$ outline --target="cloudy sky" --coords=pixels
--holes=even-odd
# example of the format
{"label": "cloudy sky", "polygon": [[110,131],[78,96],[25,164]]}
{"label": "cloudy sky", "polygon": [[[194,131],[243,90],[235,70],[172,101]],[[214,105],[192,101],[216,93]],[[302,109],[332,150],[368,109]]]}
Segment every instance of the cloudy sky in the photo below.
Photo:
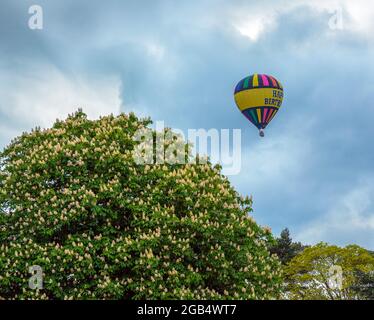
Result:
{"label": "cloudy sky", "polygon": [[[308,0],[229,0],[138,1],[122,0],[95,1],[75,0],[0,0],[0,147],[6,146],[11,138],[37,125],[50,126],[56,118],[63,118],[80,107],[92,118],[111,113],[134,111],[141,116],[151,116],[153,120],[164,120],[167,126],[184,129],[193,128],[242,129],[242,171],[229,179],[240,193],[254,196],[254,218],[261,224],[270,226],[276,234],[285,227],[289,227],[294,238],[311,244],[321,241],[342,245],[355,243],[374,250],[374,101],[374,4],[372,0]],[[265,139],[260,139],[257,132],[236,109],[232,94],[236,83],[245,76],[258,72],[272,75],[281,80],[285,89],[285,98],[282,109],[268,128]],[[43,30],[31,30],[28,25],[29,7],[38,3],[43,9]]]}

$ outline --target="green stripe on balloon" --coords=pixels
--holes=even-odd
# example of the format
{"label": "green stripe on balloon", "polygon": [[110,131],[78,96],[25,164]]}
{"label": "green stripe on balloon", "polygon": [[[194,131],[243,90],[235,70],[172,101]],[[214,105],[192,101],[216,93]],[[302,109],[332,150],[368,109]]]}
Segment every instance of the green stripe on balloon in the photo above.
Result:
{"label": "green stripe on balloon", "polygon": [[244,82],[243,87],[245,89],[247,89],[249,85],[249,78],[251,77],[247,77]]}
{"label": "green stripe on balloon", "polygon": [[256,113],[254,109],[251,109],[250,112],[255,123],[256,124],[258,124],[257,117]]}

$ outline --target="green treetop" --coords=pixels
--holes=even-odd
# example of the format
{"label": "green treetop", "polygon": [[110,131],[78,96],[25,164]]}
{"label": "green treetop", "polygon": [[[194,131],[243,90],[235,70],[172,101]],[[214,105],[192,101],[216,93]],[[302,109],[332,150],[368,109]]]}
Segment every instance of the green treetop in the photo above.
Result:
{"label": "green treetop", "polygon": [[[252,200],[240,197],[220,171],[220,167],[207,164],[167,164],[139,165],[134,162],[132,152],[137,143],[131,138],[138,129],[148,126],[151,121],[139,119],[133,115],[107,116],[95,121],[89,121],[81,111],[62,121],[57,121],[52,128],[44,130],[37,129],[16,138],[0,155],[0,297],[12,299],[205,299],[252,299],[277,298],[280,288],[280,263],[267,249],[273,241],[269,230],[256,224],[249,214]],[[29,289],[29,266],[38,265],[43,269],[43,290]]]}
{"label": "green treetop", "polygon": [[367,293],[362,285],[366,282],[359,278],[365,274],[369,283],[369,277],[374,271],[374,257],[366,250],[356,245],[350,245],[343,248],[336,246],[321,243],[308,248],[291,260],[285,268],[285,274],[287,285],[287,289],[286,298],[295,299],[326,299],[330,300],[351,299],[364,299],[368,297],[360,293]]}

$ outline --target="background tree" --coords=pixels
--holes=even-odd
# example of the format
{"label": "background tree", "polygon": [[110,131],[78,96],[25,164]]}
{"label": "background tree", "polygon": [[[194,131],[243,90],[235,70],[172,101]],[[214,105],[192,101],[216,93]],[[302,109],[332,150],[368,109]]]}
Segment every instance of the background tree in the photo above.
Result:
{"label": "background tree", "polygon": [[293,242],[288,228],[285,228],[281,233],[279,238],[276,239],[276,243],[270,248],[270,252],[277,255],[281,261],[284,265],[286,264],[306,247],[299,242]]}
{"label": "background tree", "polygon": [[352,290],[360,297],[363,299],[370,300],[374,300],[374,271],[370,272],[364,272],[360,270],[355,270],[355,275],[357,279],[357,283],[356,283],[352,286]]}
{"label": "background tree", "polygon": [[[354,285],[352,289],[361,297],[368,300],[374,300],[374,271],[370,272],[364,272],[360,270],[356,270],[356,276],[358,280],[356,285]],[[374,259],[374,252],[372,251],[368,251],[373,257]]]}
{"label": "background tree", "polygon": [[[350,245],[344,248],[329,245],[324,243],[319,244],[308,248],[291,260],[285,268],[285,274],[287,286],[287,290],[286,297],[292,299],[361,299],[366,298],[354,289],[361,280],[357,277],[357,270],[367,275],[374,271],[374,257],[366,250],[356,245]],[[339,289],[339,280],[338,269],[340,266],[342,273],[342,279],[341,286]]]}
{"label": "background tree", "polygon": [[[257,225],[250,216],[251,199],[240,197],[220,171],[220,167],[208,164],[171,164],[139,165],[134,162],[133,151],[137,144],[132,137],[136,131],[149,125],[150,120],[139,120],[134,114],[104,117],[92,122],[80,111],[63,121],[57,121],[52,128],[44,130],[37,129],[16,138],[0,155],[0,296],[9,299],[37,298],[42,299],[242,299],[276,298],[280,289],[280,262],[266,250],[273,241],[270,231]],[[37,291],[29,289],[28,282],[30,275],[27,269],[33,265],[41,266],[44,272],[44,289]],[[165,153],[172,144],[168,142]]]}

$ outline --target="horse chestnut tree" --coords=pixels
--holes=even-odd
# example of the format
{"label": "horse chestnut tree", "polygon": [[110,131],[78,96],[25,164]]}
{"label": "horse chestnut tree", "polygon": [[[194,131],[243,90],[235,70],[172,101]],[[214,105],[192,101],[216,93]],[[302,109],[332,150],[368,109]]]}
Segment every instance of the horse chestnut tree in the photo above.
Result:
{"label": "horse chestnut tree", "polygon": [[[233,188],[227,178],[220,173],[220,167],[205,163],[167,164],[137,164],[132,154],[138,143],[132,137],[138,130],[149,125],[151,120],[137,118],[134,114],[103,117],[96,121],[89,120],[81,110],[62,121],[57,120],[51,129],[37,128],[16,138],[0,153],[0,297],[4,299],[258,299],[277,298],[281,287],[280,262],[267,251],[273,239],[269,229],[260,227],[249,214],[251,210],[251,199],[241,197]],[[42,286],[30,286],[30,269],[33,265],[41,269]]]}

